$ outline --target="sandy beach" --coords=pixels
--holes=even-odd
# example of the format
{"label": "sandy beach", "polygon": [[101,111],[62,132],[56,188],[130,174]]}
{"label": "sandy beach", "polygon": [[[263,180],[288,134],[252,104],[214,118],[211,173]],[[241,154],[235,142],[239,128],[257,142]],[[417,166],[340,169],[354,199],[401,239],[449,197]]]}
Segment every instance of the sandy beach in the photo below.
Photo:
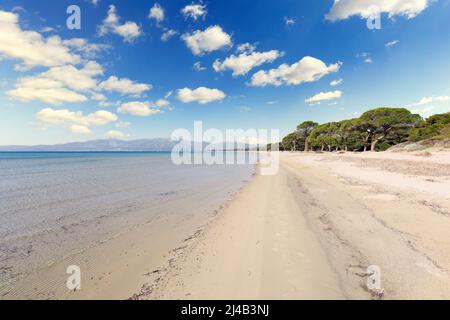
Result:
{"label": "sandy beach", "polygon": [[[10,286],[2,287],[2,299],[305,299],[450,299],[450,152],[412,153],[281,153],[280,169],[277,175],[265,176],[257,172],[238,192],[228,195],[229,200],[220,208],[214,200],[223,189],[208,187],[210,193],[201,192],[189,196],[190,206],[185,197],[168,198],[152,209],[161,211],[144,222],[124,228],[107,238],[57,261],[49,261],[47,265]],[[82,272],[82,290],[68,291],[65,285],[67,265],[80,265]],[[367,266],[379,266],[382,290],[376,292],[367,288]],[[197,203],[205,204],[189,214],[180,217],[180,212]],[[144,207],[142,212],[131,212],[134,217],[146,216]]]}
{"label": "sandy beach", "polygon": [[[152,271],[152,277],[133,298],[138,299],[446,299],[450,298],[450,176],[450,154],[442,152],[428,153],[386,153],[344,154],[282,153],[280,172],[274,176],[256,176],[226,207],[209,225],[185,241],[169,262]],[[367,288],[367,267],[373,265],[380,266],[382,290],[376,293]]]}

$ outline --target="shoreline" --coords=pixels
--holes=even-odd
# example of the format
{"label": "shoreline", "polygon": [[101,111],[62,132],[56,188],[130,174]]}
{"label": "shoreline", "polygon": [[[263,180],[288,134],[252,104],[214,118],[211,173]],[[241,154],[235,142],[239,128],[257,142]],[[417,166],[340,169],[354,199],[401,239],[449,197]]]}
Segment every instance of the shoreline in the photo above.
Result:
{"label": "shoreline", "polygon": [[[156,281],[146,287],[135,299],[187,299],[191,300],[242,299],[258,300],[263,299],[340,299],[364,300],[369,299],[444,299],[450,297],[450,242],[448,238],[450,223],[450,191],[437,194],[428,186],[436,184],[441,188],[450,185],[450,170],[445,177],[439,176],[441,169],[449,166],[444,161],[408,154],[386,154],[345,155],[285,153],[281,155],[281,168],[278,175],[271,177],[257,176],[241,190],[220,215],[190,242],[164,270],[155,270]],[[366,285],[368,277],[367,268],[374,265],[380,266],[382,286],[381,290],[369,290]],[[417,167],[427,163],[437,171],[416,174]],[[381,156],[387,167],[369,162]],[[366,176],[356,179],[352,172],[359,168]],[[450,159],[450,154],[437,154],[436,158]],[[393,170],[392,163],[402,164]],[[380,174],[386,180],[380,181]],[[431,182],[429,175],[435,176]]]}
{"label": "shoreline", "polygon": [[[194,215],[182,218],[175,213],[170,215],[161,214],[146,223],[123,231],[111,239],[61,261],[26,279],[26,283],[2,298],[66,299],[199,300],[233,299],[238,300],[290,299],[294,300],[445,299],[450,298],[450,240],[447,235],[450,225],[450,153],[440,152],[429,154],[385,153],[347,154],[281,153],[279,174],[272,176],[262,176],[257,168],[253,175],[208,216]],[[65,287],[66,274],[64,269],[70,264],[81,264],[83,272],[82,290],[70,293]],[[367,267],[380,266],[382,290],[376,291],[367,289]],[[33,287],[46,289],[40,293],[33,292]]]}
{"label": "shoreline", "polygon": [[[217,215],[220,208],[254,176],[254,168],[246,173],[237,173],[230,177],[243,177],[238,179],[215,177],[213,181],[198,187],[199,181],[191,184],[196,188],[188,192],[181,192],[159,195],[156,202],[148,201],[148,205],[129,211],[111,221],[105,226],[94,221],[94,228],[81,230],[71,229],[66,230],[69,241],[71,233],[81,237],[96,235],[98,240],[91,242],[71,242],[70,245],[77,248],[60,257],[56,254],[47,254],[47,251],[35,250],[45,262],[38,264],[39,268],[14,278],[10,278],[0,286],[0,299],[128,299],[141,289],[141,285],[148,281],[151,271],[169,260],[173,250],[183,244],[186,238],[190,237]],[[69,265],[79,266],[81,270],[81,290],[74,292],[67,289],[66,282],[69,275],[65,272]],[[35,246],[47,239],[38,238],[32,241]],[[105,234],[104,230],[113,230],[105,237],[99,236]],[[5,266],[11,265],[6,262]]]}

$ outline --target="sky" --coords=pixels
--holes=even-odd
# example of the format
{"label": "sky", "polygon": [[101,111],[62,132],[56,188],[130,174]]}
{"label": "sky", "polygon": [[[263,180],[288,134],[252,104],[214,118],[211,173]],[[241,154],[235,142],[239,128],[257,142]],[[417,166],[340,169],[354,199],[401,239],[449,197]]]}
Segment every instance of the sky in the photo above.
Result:
{"label": "sky", "polygon": [[[230,129],[279,129],[282,136],[292,132],[299,123],[306,120],[325,122],[357,117],[367,110],[378,107],[405,107],[424,117],[450,111],[450,0],[251,0],[170,1],[56,0],[3,0],[0,4],[0,145],[24,145],[51,144],[109,138],[132,139],[170,137],[173,131],[180,128],[193,129],[194,121],[201,120],[205,128]],[[81,10],[68,12],[69,5],[76,5]]]}

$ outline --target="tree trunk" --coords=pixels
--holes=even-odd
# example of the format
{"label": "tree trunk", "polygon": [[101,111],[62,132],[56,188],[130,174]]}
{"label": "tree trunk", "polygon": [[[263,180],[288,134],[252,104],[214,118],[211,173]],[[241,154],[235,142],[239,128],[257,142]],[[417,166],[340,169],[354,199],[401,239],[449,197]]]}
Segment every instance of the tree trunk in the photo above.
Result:
{"label": "tree trunk", "polygon": [[371,142],[371,152],[375,152],[376,150],[376,145],[378,141],[378,140],[375,139],[375,140]]}
{"label": "tree trunk", "polygon": [[325,148],[324,144],[322,144],[321,148],[321,152],[323,152]]}
{"label": "tree trunk", "polygon": [[371,140],[371,152],[375,152],[376,151],[376,147],[377,143],[383,139],[384,139],[385,136],[383,136],[376,138],[376,136],[374,135]]}
{"label": "tree trunk", "polygon": [[307,138],[305,141],[305,147],[304,151],[307,152],[309,151],[309,144]]}

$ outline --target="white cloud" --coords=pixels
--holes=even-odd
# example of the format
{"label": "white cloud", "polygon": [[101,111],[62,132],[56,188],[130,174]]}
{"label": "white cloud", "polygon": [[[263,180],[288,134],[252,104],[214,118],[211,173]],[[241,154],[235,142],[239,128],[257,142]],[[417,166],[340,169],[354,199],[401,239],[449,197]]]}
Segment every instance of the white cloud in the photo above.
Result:
{"label": "white cloud", "polygon": [[192,90],[188,88],[179,89],[177,92],[177,99],[184,103],[197,102],[201,104],[206,104],[215,101],[223,100],[226,96],[225,93],[217,89],[212,89],[204,87],[199,87],[198,89]]}
{"label": "white cloud", "polygon": [[233,76],[235,77],[247,74],[250,70],[263,64],[272,62],[283,55],[283,53],[277,50],[273,50],[265,52],[261,52],[243,53],[238,56],[232,55],[225,59],[222,63],[220,60],[216,60],[213,65],[213,69],[217,72],[224,71],[228,69],[233,71]]}
{"label": "white cloud", "polygon": [[372,64],[373,63],[373,59],[369,57],[370,58],[366,58],[364,61],[365,63]]}
{"label": "white cloud", "polygon": [[[77,102],[82,102],[87,100],[87,98],[75,91],[83,91],[92,90],[97,87],[97,81],[94,77],[103,74],[103,68],[95,62],[89,61],[80,69],[71,65],[52,67],[47,71],[35,76],[20,78],[16,85],[16,89],[6,92],[13,98],[25,101],[37,100],[52,104],[60,104],[66,102],[72,103]],[[92,93],[94,100],[101,100],[97,93]]]}
{"label": "white cloud", "polygon": [[423,117],[425,118],[433,114],[434,113],[436,108],[433,106],[427,106],[427,107],[416,109],[409,110],[414,114],[418,114]]}
{"label": "white cloud", "polygon": [[161,35],[161,40],[164,42],[168,41],[170,38],[178,34],[178,32],[174,30],[170,29],[166,31]]}
{"label": "white cloud", "polygon": [[424,97],[419,101],[418,102],[413,104],[407,105],[407,107],[414,107],[426,105],[435,102],[446,102],[450,101],[450,97],[448,96],[432,96],[428,97]]}
{"label": "white cloud", "polygon": [[46,33],[55,31],[55,29],[51,27],[48,26],[43,28],[39,31],[42,33]]}
{"label": "white cloud", "polygon": [[91,99],[97,101],[103,101],[107,100],[106,96],[102,95],[104,94],[94,92],[92,93],[91,94]]}
{"label": "white cloud", "polygon": [[164,10],[160,4],[156,3],[155,3],[153,7],[150,10],[148,17],[151,19],[153,19],[158,23],[162,22],[165,18],[165,14]]}
{"label": "white cloud", "polygon": [[116,104],[114,104],[114,103],[106,101],[100,101],[99,104],[100,107],[104,107],[105,108],[110,107]]}
{"label": "white cloud", "polygon": [[339,71],[340,67],[342,63],[340,62],[333,64],[327,66],[324,62],[316,58],[307,56],[298,61],[298,62],[291,65],[283,64],[277,68],[266,71],[260,71],[254,74],[251,81],[251,85],[256,86],[265,86],[270,85],[279,86],[284,84],[289,85],[298,85],[302,83],[317,81],[325,75]]}
{"label": "white cloud", "polygon": [[140,27],[134,22],[128,21],[122,24],[120,22],[120,18],[117,14],[116,7],[110,4],[107,16],[103,22],[99,27],[99,35],[103,36],[109,33],[113,33],[122,37],[125,42],[131,43],[142,34]]}
{"label": "white cloud", "polygon": [[206,69],[206,67],[203,67],[201,64],[201,62],[196,62],[196,64],[195,62],[193,66],[194,70],[201,72],[199,71],[205,71]]}
{"label": "white cloud", "polygon": [[340,79],[334,80],[330,82],[331,87],[332,86],[336,86],[340,85],[343,81],[343,80],[341,77]]}
{"label": "white cloud", "polygon": [[69,130],[74,133],[88,135],[92,134],[92,132],[89,127],[81,125],[73,125],[69,127]]}
{"label": "white cloud", "polygon": [[123,132],[116,130],[110,130],[104,135],[109,139],[117,139],[126,137],[126,136]]}
{"label": "white cloud", "polygon": [[43,124],[52,125],[56,125],[69,128],[70,131],[83,134],[89,134],[90,132],[89,126],[102,126],[115,121],[118,119],[116,115],[110,112],[101,110],[90,114],[85,117],[81,111],[76,112],[65,109],[56,110],[51,108],[45,108],[38,112],[36,115],[37,120]]}
{"label": "white cloud", "polygon": [[81,60],[81,56],[71,53],[70,48],[64,45],[62,40],[57,36],[52,36],[45,39],[40,33],[32,31],[23,31],[19,25],[19,18],[17,14],[0,10],[0,57],[4,57],[20,61],[23,65],[18,69],[25,70],[38,66],[43,66],[47,67],[58,66],[68,64],[78,64]]}
{"label": "white cloud", "polygon": [[95,7],[99,4],[100,0],[90,0],[90,3]]}
{"label": "white cloud", "polygon": [[390,42],[389,42],[385,44],[385,47],[389,48],[394,46],[398,44],[399,42],[399,40],[395,40]]}
{"label": "white cloud", "polygon": [[426,9],[431,0],[335,0],[332,8],[326,16],[329,21],[343,20],[355,15],[357,15],[365,19],[372,17],[376,13],[387,13],[391,17],[398,15],[407,17],[409,19],[413,18]]}
{"label": "white cloud", "polygon": [[28,77],[20,79],[16,85],[16,89],[8,91],[7,94],[12,98],[26,102],[36,100],[51,104],[58,105],[65,103],[74,103],[88,101],[87,97],[69,89],[65,88],[61,82],[54,80],[43,78]]}
{"label": "white cloud", "polygon": [[284,17],[284,21],[286,26],[289,27],[290,27],[296,24],[296,20],[294,18]]}
{"label": "white cloud", "polygon": [[254,44],[248,43],[242,43],[244,44],[239,44],[236,51],[239,53],[251,53],[255,51],[256,50],[256,46]]}
{"label": "white cloud", "polygon": [[152,87],[150,84],[138,83],[126,78],[119,78],[115,76],[110,76],[107,80],[100,83],[99,86],[102,89],[112,92],[112,91],[117,92],[123,95],[129,95],[137,97],[143,95],[141,94],[151,89]]}
{"label": "white cloud", "polygon": [[73,38],[71,39],[65,40],[64,39],[63,44],[69,47],[74,51],[80,54],[89,59],[95,58],[98,54],[100,52],[111,48],[110,47],[109,45],[101,44],[89,43],[86,39],[80,38]]}
{"label": "white cloud", "polygon": [[195,21],[200,17],[206,18],[207,12],[206,5],[198,4],[192,4],[184,7],[181,11],[181,12],[185,17],[186,18],[191,18]]}
{"label": "white cloud", "polygon": [[194,55],[199,55],[217,50],[226,47],[232,47],[232,41],[230,35],[224,32],[221,27],[216,25],[217,26],[212,26],[203,31],[198,30],[191,34],[184,34],[182,37],[188,47]]}
{"label": "white cloud", "polygon": [[334,100],[342,97],[342,92],[340,91],[334,91],[332,92],[321,92],[305,100],[305,104],[306,103],[310,104],[323,101]]}
{"label": "white cloud", "polygon": [[117,112],[125,114],[131,114],[129,115],[139,116],[143,117],[150,116],[157,114],[161,112],[162,111],[154,108],[151,108],[151,106],[149,102],[145,102],[133,101],[135,102],[130,102],[122,104],[118,109]]}
{"label": "white cloud", "polygon": [[158,108],[162,108],[170,106],[170,102],[168,100],[164,99],[160,99],[158,100],[154,103]]}
{"label": "white cloud", "polygon": [[70,88],[77,90],[82,91],[93,89],[97,86],[97,81],[93,78],[103,74],[103,68],[96,62],[91,61],[86,63],[82,69],[78,69],[75,67],[70,65],[50,68],[47,72],[45,72],[38,76],[40,78],[46,78],[56,80],[62,83]]}

